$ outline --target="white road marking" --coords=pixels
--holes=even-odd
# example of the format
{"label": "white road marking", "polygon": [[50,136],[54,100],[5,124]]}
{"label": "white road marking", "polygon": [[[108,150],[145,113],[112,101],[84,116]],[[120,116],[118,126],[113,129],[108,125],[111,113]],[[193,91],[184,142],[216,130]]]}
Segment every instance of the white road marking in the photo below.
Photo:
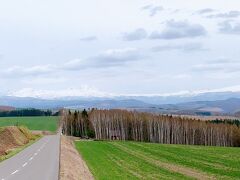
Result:
{"label": "white road marking", "polygon": [[[39,148],[36,153],[33,154],[35,155],[30,158],[29,157],[29,161],[33,160],[34,156],[37,156],[39,154],[37,152],[40,152],[42,148],[43,149],[45,146],[49,141],[48,139],[44,144],[41,144],[43,145]],[[16,170],[13,172],[12,172],[10,176],[15,174],[21,170],[16,169],[18,170]],[[27,162],[23,164],[22,167],[24,167],[29,163]],[[1,180],[5,180],[3,177]]]}
{"label": "white road marking", "polygon": [[28,163],[27,162],[23,164],[22,167],[25,167]]}
{"label": "white road marking", "polygon": [[12,175],[18,172],[20,170],[17,170],[12,173],[10,174]]}

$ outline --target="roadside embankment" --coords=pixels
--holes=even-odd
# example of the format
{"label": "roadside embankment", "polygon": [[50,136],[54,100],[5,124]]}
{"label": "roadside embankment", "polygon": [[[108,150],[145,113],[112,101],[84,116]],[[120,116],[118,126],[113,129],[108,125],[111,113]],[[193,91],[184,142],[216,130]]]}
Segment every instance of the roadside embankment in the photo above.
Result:
{"label": "roadside embankment", "polygon": [[17,149],[22,147],[26,145],[32,141],[37,139],[39,136],[40,135],[35,135],[30,132],[27,128],[23,127],[10,126],[8,127],[4,127],[0,128],[0,161],[5,159],[7,158],[6,156],[13,152]]}

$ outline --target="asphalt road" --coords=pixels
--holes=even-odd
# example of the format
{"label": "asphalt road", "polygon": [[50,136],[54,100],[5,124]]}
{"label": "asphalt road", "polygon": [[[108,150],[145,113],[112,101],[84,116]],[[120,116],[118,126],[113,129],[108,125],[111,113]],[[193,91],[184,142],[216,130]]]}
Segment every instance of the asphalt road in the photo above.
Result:
{"label": "asphalt road", "polygon": [[59,152],[60,134],[54,135],[46,136],[41,139],[21,152],[11,158],[0,163],[0,180],[58,180],[59,168]]}

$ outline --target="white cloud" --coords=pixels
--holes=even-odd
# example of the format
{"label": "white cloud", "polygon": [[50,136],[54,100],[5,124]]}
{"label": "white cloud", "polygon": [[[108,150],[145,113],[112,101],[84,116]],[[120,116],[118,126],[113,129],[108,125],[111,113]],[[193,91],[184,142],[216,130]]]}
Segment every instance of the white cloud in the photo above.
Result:
{"label": "white cloud", "polygon": [[103,68],[110,67],[126,65],[129,62],[131,62],[139,60],[145,57],[137,48],[125,48],[121,49],[110,49],[103,52],[98,55],[93,57],[86,60],[85,67],[99,67]]}
{"label": "white cloud", "polygon": [[32,76],[44,74],[53,72],[53,71],[55,68],[55,66],[49,64],[47,65],[39,65],[30,67],[16,66],[10,67],[5,70],[2,71],[2,74],[6,76],[13,76],[17,77],[22,76]]}
{"label": "white cloud", "polygon": [[151,5],[147,5],[141,8],[143,10],[147,10],[149,12],[149,16],[152,16],[150,17],[154,16],[159,12],[163,11],[165,9],[161,6],[160,6],[149,4]]}
{"label": "white cloud", "polygon": [[86,62],[82,59],[75,59],[71,60],[67,62],[62,65],[61,64],[59,68],[63,70],[78,70],[82,68],[84,63]]}
{"label": "white cloud", "polygon": [[218,30],[222,33],[229,34],[240,34],[240,22],[230,21],[225,21],[221,23],[219,23],[219,24],[220,29]]}
{"label": "white cloud", "polygon": [[143,28],[139,28],[132,32],[127,32],[123,33],[123,40],[128,41],[132,41],[145,39],[147,37],[147,33]]}
{"label": "white cloud", "polygon": [[4,58],[4,54],[0,52],[0,60]]}
{"label": "white cloud", "polygon": [[43,76],[45,77],[40,77],[28,78],[24,78],[21,82],[28,86],[31,85],[31,86],[36,85],[42,85],[46,86],[53,85],[61,83],[66,83],[67,79],[68,78],[56,76],[49,76],[51,77],[47,76]]}
{"label": "white cloud", "polygon": [[203,8],[205,9],[201,9],[196,12],[196,14],[200,14],[200,15],[204,14],[208,14],[214,12],[215,10],[211,8]]}
{"label": "white cloud", "polygon": [[166,22],[166,26],[164,30],[159,32],[160,31],[153,31],[150,36],[150,39],[165,39],[167,40],[185,38],[192,38],[201,36],[205,36],[207,33],[207,32],[203,26],[199,24],[192,24],[185,20],[186,21],[179,21],[171,20]]}
{"label": "white cloud", "polygon": [[190,52],[201,51],[205,51],[209,49],[205,48],[204,48],[202,44],[197,42],[190,42],[192,43],[178,44],[173,44],[161,45],[153,47],[152,50],[154,52],[159,52],[170,51],[177,50],[185,52]]}
{"label": "white cloud", "polygon": [[39,65],[26,67],[22,66],[15,66],[7,68],[1,72],[2,75],[6,77],[10,77],[17,78],[28,76],[43,76],[50,73],[54,73],[62,71],[77,71],[90,68],[104,68],[120,66],[126,65],[127,63],[135,61],[140,60],[145,57],[137,48],[124,48],[120,49],[109,49],[102,52],[95,56],[83,59],[79,59],[77,58],[66,62],[62,64],[60,63],[57,65],[50,64],[46,65]]}
{"label": "white cloud", "polygon": [[75,59],[65,63],[61,68],[61,69],[66,70],[78,70],[92,68],[105,68],[121,66],[125,65],[130,62],[134,62],[135,61],[140,60],[145,57],[137,48],[124,48],[120,49],[109,49],[102,52],[98,54],[98,55],[83,59]]}
{"label": "white cloud", "polygon": [[176,74],[178,75],[173,76],[173,78],[178,79],[190,79],[193,77],[189,74]]}
{"label": "white cloud", "polygon": [[206,72],[217,72],[228,73],[232,73],[239,72],[240,70],[240,62],[225,58],[221,58],[210,61],[207,61],[204,63],[194,65],[192,69],[195,71]]}
{"label": "white cloud", "polygon": [[97,37],[95,36],[88,36],[86,37],[80,38],[81,41],[96,41],[97,39]]}
{"label": "white cloud", "polygon": [[230,12],[223,13],[219,13],[206,16],[208,18],[236,18],[240,16],[240,11],[228,11]]}

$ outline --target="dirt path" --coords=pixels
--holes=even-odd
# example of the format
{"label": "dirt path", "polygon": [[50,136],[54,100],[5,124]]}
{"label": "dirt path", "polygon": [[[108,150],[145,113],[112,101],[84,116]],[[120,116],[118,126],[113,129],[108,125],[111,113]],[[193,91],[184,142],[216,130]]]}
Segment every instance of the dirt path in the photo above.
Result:
{"label": "dirt path", "polygon": [[61,146],[60,165],[60,180],[92,180],[94,179],[86,164],[81,157],[76,149],[75,149],[72,138],[71,137],[61,136]]}
{"label": "dirt path", "polygon": [[124,146],[119,144],[120,143],[113,143],[114,145],[125,152],[143,159],[148,162],[154,164],[158,166],[169,170],[170,171],[176,172],[184,175],[187,176],[197,179],[201,180],[210,179],[215,179],[215,178],[211,176],[206,174],[203,172],[198,171],[194,169],[189,168],[177,165],[169,163],[162,162],[154,159],[149,156],[147,156],[141,153],[131,150],[128,148]]}

